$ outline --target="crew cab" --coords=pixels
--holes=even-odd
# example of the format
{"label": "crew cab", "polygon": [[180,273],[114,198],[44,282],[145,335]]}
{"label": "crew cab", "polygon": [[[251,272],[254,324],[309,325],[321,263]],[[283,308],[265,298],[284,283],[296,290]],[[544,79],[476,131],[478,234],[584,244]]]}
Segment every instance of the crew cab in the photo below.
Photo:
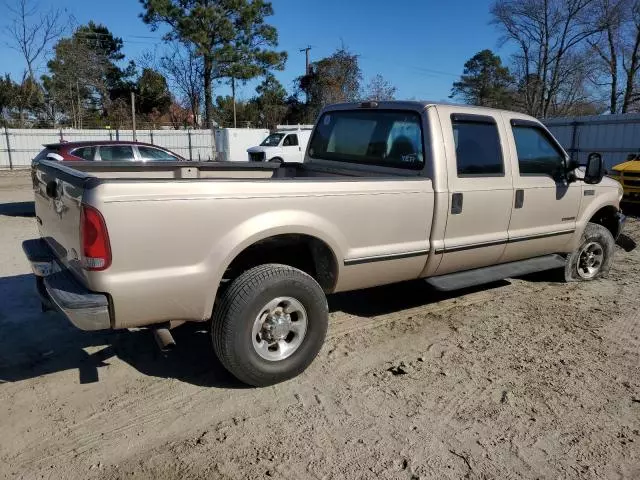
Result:
{"label": "crew cab", "polygon": [[602,157],[593,153],[584,169],[572,162],[548,130],[534,118],[508,111],[428,102],[370,102],[335,105],[323,110],[312,133],[303,164],[243,163],[164,163],[129,169],[112,162],[75,162],[71,165],[43,160],[33,175],[39,237],[23,244],[34,271],[44,307],[60,310],[75,326],[87,330],[151,327],[162,347],[172,344],[170,328],[182,322],[210,322],[213,347],[222,364],[241,381],[256,386],[274,384],[299,374],[313,361],[324,340],[328,323],[327,294],[423,278],[436,289],[452,290],[543,270],[562,269],[566,281],[590,281],[607,274],[613,260],[614,244],[625,219],[620,212],[621,185],[604,176]]}

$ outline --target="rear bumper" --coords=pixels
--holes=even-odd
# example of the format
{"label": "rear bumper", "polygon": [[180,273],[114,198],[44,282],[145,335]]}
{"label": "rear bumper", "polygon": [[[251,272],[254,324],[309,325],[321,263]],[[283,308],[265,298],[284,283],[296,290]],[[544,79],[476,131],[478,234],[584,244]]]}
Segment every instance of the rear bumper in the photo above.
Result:
{"label": "rear bumper", "polygon": [[109,310],[109,302],[106,295],[90,291],[79,282],[68,269],[59,266],[52,251],[43,239],[26,240],[22,245],[36,278],[37,291],[44,304],[61,312],[75,326],[80,329],[89,331],[102,330],[111,328],[111,320]]}

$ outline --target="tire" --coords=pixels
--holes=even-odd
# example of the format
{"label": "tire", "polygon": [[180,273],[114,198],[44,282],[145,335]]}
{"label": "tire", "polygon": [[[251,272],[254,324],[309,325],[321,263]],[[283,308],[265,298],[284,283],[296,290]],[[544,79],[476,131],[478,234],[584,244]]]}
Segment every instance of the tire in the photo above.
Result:
{"label": "tire", "polygon": [[604,277],[608,274],[612,264],[613,256],[615,249],[615,241],[609,230],[598,224],[588,223],[583,233],[579,247],[567,257],[564,274],[566,282],[589,281]]}
{"label": "tire", "polygon": [[283,159],[279,157],[275,157],[271,159],[270,158],[269,162],[276,163],[283,163]]}
{"label": "tire", "polygon": [[[287,380],[300,374],[310,365],[322,347],[328,326],[328,306],[323,290],[313,278],[300,270],[281,264],[267,264],[250,269],[235,279],[222,295],[218,305],[214,310],[211,329],[214,351],[225,368],[238,379],[246,384],[258,387],[271,385]],[[291,329],[285,338],[278,338],[286,334],[287,327]],[[287,311],[292,312],[286,322]],[[268,316],[267,311],[274,313]]]}

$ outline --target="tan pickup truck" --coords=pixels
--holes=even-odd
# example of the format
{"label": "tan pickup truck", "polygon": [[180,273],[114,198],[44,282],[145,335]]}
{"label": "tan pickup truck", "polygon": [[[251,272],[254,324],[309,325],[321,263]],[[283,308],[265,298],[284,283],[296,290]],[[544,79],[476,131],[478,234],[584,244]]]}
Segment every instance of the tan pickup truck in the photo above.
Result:
{"label": "tan pickup truck", "polygon": [[84,162],[65,164],[45,160],[34,169],[36,214],[41,237],[23,244],[34,271],[43,306],[61,311],[75,325],[83,330],[115,329],[148,326],[163,346],[173,342],[169,329],[181,322],[210,322],[213,347],[222,364],[241,381],[257,386],[272,384],[300,374],[315,358],[324,340],[328,321],[327,294],[422,278],[438,289],[451,290],[543,270],[563,269],[567,281],[592,280],[608,272],[624,218],[618,210],[623,188],[603,175],[602,159],[595,153],[584,170],[575,165],[544,126],[531,117],[506,111],[422,102],[371,102],[330,106],[323,111],[311,136],[304,164],[175,163],[143,165]]}

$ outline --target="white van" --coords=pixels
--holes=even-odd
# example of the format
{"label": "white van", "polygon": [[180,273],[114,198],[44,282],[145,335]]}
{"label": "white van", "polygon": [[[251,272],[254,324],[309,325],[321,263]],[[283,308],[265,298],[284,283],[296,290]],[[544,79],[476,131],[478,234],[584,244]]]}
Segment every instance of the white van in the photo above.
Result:
{"label": "white van", "polygon": [[279,130],[271,134],[258,146],[247,149],[249,161],[256,162],[270,161],[274,162],[301,163],[303,162],[306,149],[311,133],[311,129],[298,129],[294,130]]}

